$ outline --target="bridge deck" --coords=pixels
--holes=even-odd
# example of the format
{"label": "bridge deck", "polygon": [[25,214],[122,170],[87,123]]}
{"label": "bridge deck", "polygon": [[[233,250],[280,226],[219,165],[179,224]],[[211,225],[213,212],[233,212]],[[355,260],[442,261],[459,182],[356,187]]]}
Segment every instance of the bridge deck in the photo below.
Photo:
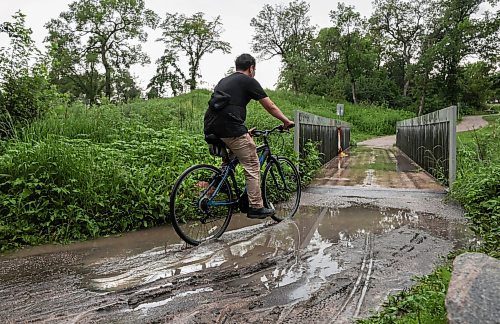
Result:
{"label": "bridge deck", "polygon": [[429,191],[444,192],[446,189],[433,178],[410,160],[395,147],[369,147],[361,146],[354,148],[347,153],[348,157],[336,157],[325,165],[311,185],[315,187],[347,186],[380,188],[417,189]]}

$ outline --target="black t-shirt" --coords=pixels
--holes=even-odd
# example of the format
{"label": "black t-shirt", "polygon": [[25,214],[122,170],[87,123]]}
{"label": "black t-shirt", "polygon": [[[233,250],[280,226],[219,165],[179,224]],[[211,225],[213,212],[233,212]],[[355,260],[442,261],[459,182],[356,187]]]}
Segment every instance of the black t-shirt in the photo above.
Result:
{"label": "black t-shirt", "polygon": [[237,137],[249,132],[245,125],[246,115],[246,107],[251,99],[258,100],[268,97],[267,95],[257,80],[242,73],[236,72],[218,81],[219,82],[213,91],[219,90],[231,95],[230,104],[220,110],[207,109],[204,120],[204,134],[215,134],[218,138],[233,137]]}

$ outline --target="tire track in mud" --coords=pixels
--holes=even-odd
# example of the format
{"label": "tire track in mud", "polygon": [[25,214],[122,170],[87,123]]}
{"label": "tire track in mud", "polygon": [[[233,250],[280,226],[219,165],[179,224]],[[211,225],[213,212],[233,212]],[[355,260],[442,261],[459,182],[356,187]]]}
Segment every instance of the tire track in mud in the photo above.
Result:
{"label": "tire track in mud", "polygon": [[[366,175],[358,164],[372,165],[378,157],[394,162],[393,154],[372,149],[366,149],[358,153],[358,159],[346,160],[344,166],[358,166],[351,175],[359,187],[349,187],[347,191],[336,187],[318,186],[304,192],[301,211],[295,219],[277,224],[261,223],[225,233],[222,239],[189,249],[181,244],[156,245],[138,253],[104,256],[87,260],[85,256],[71,253],[19,258],[12,261],[0,259],[0,292],[4,297],[0,302],[0,317],[8,323],[40,321],[49,322],[101,323],[110,322],[236,323],[245,322],[274,323],[347,323],[367,316],[383,302],[389,294],[413,285],[411,278],[431,272],[439,258],[455,247],[454,239],[463,234],[448,224],[457,219],[461,211],[443,202],[443,195],[427,192],[386,190],[380,187],[380,176],[363,189],[360,183]],[[389,180],[392,187],[404,182],[407,187],[417,186],[418,174],[409,172]],[[329,171],[327,176],[339,178],[348,175],[354,168],[341,170]]]}
{"label": "tire track in mud", "polygon": [[[408,228],[404,229],[387,238],[377,241],[377,236],[368,233],[362,259],[358,260],[356,271],[352,269],[345,269],[343,274],[336,275],[331,280],[331,284],[326,286],[307,301],[296,304],[293,308],[280,317],[280,323],[302,323],[306,322],[321,323],[350,323],[356,318],[365,317],[370,314],[370,310],[377,309],[382,301],[390,294],[408,287],[412,284],[411,279],[404,275],[409,271],[415,271],[414,275],[422,275],[431,271],[434,265],[432,261],[422,266],[421,260],[430,254],[435,260],[447,253],[442,250],[448,251],[452,248],[449,242],[423,234],[419,231]],[[398,245],[397,240],[401,239],[401,235],[409,238]],[[384,244],[391,241],[390,245]]]}
{"label": "tire track in mud", "polygon": [[358,315],[369,287],[369,282],[373,267],[373,247],[374,235],[371,233],[365,233],[362,257],[359,261],[359,266],[356,271],[352,271],[347,275],[345,274],[335,279],[335,283],[331,282],[331,284],[309,300],[299,304],[293,305],[288,308],[286,313],[282,312],[277,322],[280,323],[302,323],[306,322],[321,323],[335,323],[344,322],[346,317],[352,318]]}

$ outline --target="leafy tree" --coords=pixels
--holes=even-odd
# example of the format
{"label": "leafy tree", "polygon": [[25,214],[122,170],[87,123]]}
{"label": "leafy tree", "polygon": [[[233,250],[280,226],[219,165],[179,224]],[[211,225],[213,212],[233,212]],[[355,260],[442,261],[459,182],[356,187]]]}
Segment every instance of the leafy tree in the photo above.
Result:
{"label": "leafy tree", "polygon": [[19,11],[12,16],[13,22],[7,21],[0,24],[0,33],[6,34],[10,41],[10,47],[0,47],[0,66],[2,74],[2,81],[5,81],[5,77],[9,75],[14,75],[30,68],[29,63],[31,59],[36,59],[40,58],[41,53],[36,47],[32,39],[31,38],[32,30],[25,26],[26,15]]}
{"label": "leafy tree", "polygon": [[[441,84],[441,94],[446,100],[448,104],[458,104],[460,90],[458,81],[461,63],[466,59],[476,55],[489,59],[497,60],[500,54],[500,25],[499,12],[493,15],[486,11],[480,19],[475,17],[479,10],[481,4],[486,2],[483,0],[447,0],[439,3],[440,18],[436,26],[437,32],[441,34],[440,39],[433,45],[436,53],[436,62],[439,68],[442,72],[439,76],[439,81]],[[491,1],[492,4],[498,1]]]}
{"label": "leafy tree", "polygon": [[105,79],[99,68],[100,64],[97,51],[88,50],[85,54],[81,54],[81,50],[78,45],[81,40],[74,35],[69,34],[65,37],[55,36],[51,33],[49,37],[51,44],[49,48],[48,53],[51,58],[51,65],[50,78],[52,83],[58,86],[61,93],[69,93],[75,98],[82,97],[87,100],[90,104],[94,104],[104,89],[105,83]]}
{"label": "leafy tree", "polygon": [[340,36],[337,29],[331,27],[321,29],[316,37],[311,41],[309,50],[306,56],[307,60],[305,64],[306,71],[302,82],[305,84],[301,87],[301,91],[321,95],[326,95],[339,98],[343,96],[343,83],[338,81],[344,77],[341,75],[342,69],[342,63],[340,55],[340,47],[339,42]]}
{"label": "leafy tree", "polygon": [[273,6],[266,4],[256,17],[252,19],[250,24],[255,30],[252,42],[253,50],[259,53],[263,59],[269,59],[276,56],[280,57],[284,65],[285,79],[290,79],[293,90],[298,91],[300,79],[303,77],[305,63],[303,53],[308,50],[310,40],[312,40],[315,27],[311,26],[308,14],[310,7],[305,1],[294,1],[285,6],[280,4]]}
{"label": "leafy tree", "polygon": [[121,102],[127,102],[130,100],[138,98],[141,96],[141,90],[138,86],[134,78],[130,74],[129,70],[122,70],[120,71],[116,71],[114,77],[115,82],[116,96],[113,98]]}
{"label": "leafy tree", "polygon": [[394,60],[401,68],[403,96],[407,96],[411,78],[410,74],[412,61],[418,50],[418,41],[423,31],[424,18],[428,13],[427,1],[419,0],[415,1],[403,0],[374,0],[375,11],[370,20],[373,29],[380,31],[383,38],[382,42],[390,56],[394,57]]}
{"label": "leafy tree", "polygon": [[148,94],[148,98],[156,98],[164,96],[167,91],[167,86],[171,90],[173,95],[176,96],[184,91],[184,85],[186,82],[186,77],[177,64],[178,58],[174,52],[166,50],[163,56],[156,61],[157,67],[156,73],[149,83],[147,87],[149,89]]}
{"label": "leafy tree", "polygon": [[[191,91],[197,88],[197,80],[200,76],[199,71],[201,60],[205,54],[221,51],[224,53],[229,53],[231,48],[230,44],[221,40],[220,39],[222,31],[222,23],[219,15],[212,21],[205,20],[203,13],[199,12],[189,17],[178,13],[173,14],[167,13],[165,18],[161,25],[163,32],[163,36],[160,40],[164,42],[167,48],[175,53],[182,53],[187,56],[189,65],[189,79],[187,80]],[[176,71],[173,76],[176,78],[184,76],[171,63],[172,56],[167,54],[164,61],[160,61],[158,64],[167,63],[173,67]]]}
{"label": "leafy tree", "polygon": [[337,10],[333,10],[329,13],[334,27],[339,31],[340,37],[341,54],[348,74],[351,87],[352,101],[357,104],[356,91],[356,80],[361,75],[362,69],[361,61],[365,58],[363,58],[364,53],[360,50],[362,39],[362,32],[364,28],[364,22],[359,13],[355,11],[353,6],[348,6],[343,3],[338,3]]}
{"label": "leafy tree", "polygon": [[39,116],[47,110],[53,100],[58,99],[48,81],[46,63],[43,57],[31,38],[32,31],[25,26],[25,15],[19,11],[12,16],[13,21],[4,22],[0,24],[0,34],[6,34],[10,41],[10,46],[0,48],[0,138],[15,135],[15,126],[20,123],[28,123]]}
{"label": "leafy tree", "polygon": [[460,101],[472,108],[479,109],[484,108],[487,100],[489,98],[493,95],[493,91],[492,66],[483,61],[479,61],[474,63],[470,63],[461,68],[459,75],[458,82],[460,90]]}
{"label": "leafy tree", "polygon": [[489,99],[488,100],[488,101],[496,103],[500,103],[500,72],[498,69],[491,75],[492,93]]}
{"label": "leafy tree", "polygon": [[114,71],[124,70],[137,63],[142,64],[149,62],[148,56],[142,51],[141,46],[133,41],[145,42],[147,38],[145,27],[155,27],[158,21],[158,17],[153,11],[146,9],[144,0],[80,0],[69,4],[69,10],[60,14],[59,18],[50,20],[46,25],[49,31],[49,37],[45,40],[50,43],[50,53],[54,62],[55,76],[60,77],[66,77],[72,80],[92,102],[103,87],[99,83],[99,75],[103,67],[105,95],[110,99],[113,91],[113,77]]}

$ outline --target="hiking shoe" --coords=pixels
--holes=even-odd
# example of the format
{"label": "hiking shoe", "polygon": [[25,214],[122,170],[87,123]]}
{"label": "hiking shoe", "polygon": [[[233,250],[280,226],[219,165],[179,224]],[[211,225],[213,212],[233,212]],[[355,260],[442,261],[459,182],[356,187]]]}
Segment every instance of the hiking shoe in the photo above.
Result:
{"label": "hiking shoe", "polygon": [[266,207],[258,208],[251,207],[248,209],[247,216],[248,218],[257,219],[263,219],[269,216],[271,216],[275,214],[275,210],[274,209],[264,208]]}

